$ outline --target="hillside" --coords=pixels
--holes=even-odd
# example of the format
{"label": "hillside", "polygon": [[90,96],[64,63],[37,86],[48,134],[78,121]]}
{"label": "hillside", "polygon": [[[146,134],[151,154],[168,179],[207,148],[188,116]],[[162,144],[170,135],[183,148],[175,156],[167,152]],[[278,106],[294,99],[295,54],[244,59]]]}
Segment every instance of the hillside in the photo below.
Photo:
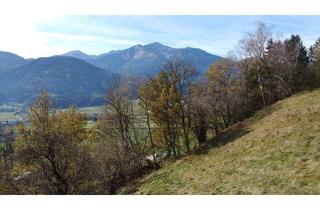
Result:
{"label": "hillside", "polygon": [[27,63],[28,61],[21,57],[15,54],[8,52],[0,51],[0,74],[5,72],[11,69],[16,68]]}
{"label": "hillside", "polygon": [[54,98],[57,107],[65,107],[74,104],[80,106],[91,106],[101,104],[104,102],[104,97],[107,90],[115,86],[117,81],[118,81],[119,75],[92,65],[82,60],[74,58],[61,56],[55,56],[51,57],[35,59],[27,64],[11,70],[0,78],[0,94],[6,95],[4,103],[10,101],[21,103],[29,103],[41,90],[46,89]]}
{"label": "hillside", "polygon": [[266,110],[258,112],[251,118],[228,129],[220,136],[213,139],[194,154],[168,165],[144,178],[137,190],[136,194],[320,194],[320,90],[292,96],[275,104]]}
{"label": "hillside", "polygon": [[101,68],[110,70],[119,73],[127,75],[142,75],[151,76],[159,72],[161,68],[166,61],[171,58],[180,58],[188,60],[192,62],[197,69],[201,72],[203,72],[207,70],[210,64],[211,64],[221,57],[214,55],[210,54],[200,49],[187,47],[178,49],[174,48],[156,42],[151,44],[143,45],[136,45],[127,49],[114,51],[96,56],[88,55],[80,51],[72,51],[65,54],[64,55],[78,58],[86,60],[88,62]]}

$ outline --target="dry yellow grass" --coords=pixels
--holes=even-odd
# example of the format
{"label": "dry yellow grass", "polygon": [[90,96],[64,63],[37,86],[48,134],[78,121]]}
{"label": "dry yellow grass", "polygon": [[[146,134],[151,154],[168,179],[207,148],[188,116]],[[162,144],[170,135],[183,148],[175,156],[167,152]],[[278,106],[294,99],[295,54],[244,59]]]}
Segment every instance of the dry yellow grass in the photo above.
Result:
{"label": "dry yellow grass", "polygon": [[143,178],[136,190],[136,194],[320,194],[320,90],[302,93],[281,101],[273,105],[266,110],[257,112],[253,117],[226,130],[224,134],[212,140],[195,154],[183,158]]}

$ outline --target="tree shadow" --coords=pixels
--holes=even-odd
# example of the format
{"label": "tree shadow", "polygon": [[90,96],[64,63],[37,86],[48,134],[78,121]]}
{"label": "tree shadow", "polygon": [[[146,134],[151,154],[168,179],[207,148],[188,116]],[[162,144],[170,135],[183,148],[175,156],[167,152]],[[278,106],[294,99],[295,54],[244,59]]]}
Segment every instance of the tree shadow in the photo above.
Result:
{"label": "tree shadow", "polygon": [[253,125],[257,123],[264,118],[270,116],[270,115],[283,107],[282,102],[283,101],[279,101],[279,102],[265,108],[266,109],[256,111],[252,116],[248,118],[241,122],[239,122],[233,125],[226,129],[220,134],[207,141],[207,142],[201,145],[200,145],[198,149],[194,151],[194,154],[199,155],[203,154],[207,154],[210,149],[219,147],[227,144],[234,141],[235,140],[252,131],[249,127],[250,124]]}
{"label": "tree shadow", "polygon": [[227,144],[234,141],[242,136],[247,134],[248,133],[252,131],[247,127],[246,123],[241,122],[236,124],[235,124],[230,127],[224,131],[224,132],[219,135],[214,137],[205,143],[199,146],[199,148],[193,153],[196,155],[198,155],[207,154],[209,150],[213,148],[217,148]]}
{"label": "tree shadow", "polygon": [[251,124],[254,124],[263,119],[270,116],[271,115],[275,112],[283,108],[282,101],[279,101],[279,102],[269,106],[261,110],[256,111],[251,117],[244,121],[248,121],[249,120]]}

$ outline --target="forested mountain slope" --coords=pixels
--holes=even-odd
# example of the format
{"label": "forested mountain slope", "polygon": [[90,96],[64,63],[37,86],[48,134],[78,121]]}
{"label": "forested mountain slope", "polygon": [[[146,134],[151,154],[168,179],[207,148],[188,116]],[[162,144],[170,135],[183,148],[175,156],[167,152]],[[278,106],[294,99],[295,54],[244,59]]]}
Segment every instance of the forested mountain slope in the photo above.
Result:
{"label": "forested mountain slope", "polygon": [[70,105],[87,106],[91,106],[104,103],[104,97],[107,90],[115,86],[120,76],[120,75],[92,65],[82,60],[65,56],[53,56],[46,58],[39,58],[32,61],[27,64],[11,70],[0,77],[0,95],[2,94],[6,96],[1,102],[5,103],[9,101],[22,103],[26,104],[30,103],[41,90],[47,90],[53,97],[57,107],[66,107]]}
{"label": "forested mountain slope", "polygon": [[16,68],[25,64],[29,61],[15,54],[8,52],[0,51],[0,75],[10,70],[11,69]]}
{"label": "forested mountain slope", "polygon": [[263,111],[259,111],[251,118],[228,128],[220,136],[213,139],[193,154],[166,166],[144,178],[137,190],[136,194],[320,194],[320,90],[310,92],[305,92],[280,101]]}

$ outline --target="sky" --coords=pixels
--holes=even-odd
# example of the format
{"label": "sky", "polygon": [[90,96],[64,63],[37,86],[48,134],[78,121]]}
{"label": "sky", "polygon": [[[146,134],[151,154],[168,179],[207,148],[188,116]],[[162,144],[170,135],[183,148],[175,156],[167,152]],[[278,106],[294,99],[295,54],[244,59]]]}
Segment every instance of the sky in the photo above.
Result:
{"label": "sky", "polygon": [[27,58],[43,57],[60,54],[74,50],[80,50],[88,54],[99,54],[108,52],[114,50],[124,49],[137,44],[146,44],[154,42],[159,42],[166,45],[177,48],[191,47],[200,48],[210,53],[222,56],[226,56],[228,52],[234,49],[239,41],[246,33],[254,30],[257,22],[264,22],[271,26],[276,36],[282,38],[286,38],[293,34],[299,34],[308,48],[320,35],[320,27],[318,27],[320,20],[320,16],[203,16],[115,16],[77,16],[70,16],[30,17],[18,18],[10,20],[0,20],[0,51],[8,51]]}

